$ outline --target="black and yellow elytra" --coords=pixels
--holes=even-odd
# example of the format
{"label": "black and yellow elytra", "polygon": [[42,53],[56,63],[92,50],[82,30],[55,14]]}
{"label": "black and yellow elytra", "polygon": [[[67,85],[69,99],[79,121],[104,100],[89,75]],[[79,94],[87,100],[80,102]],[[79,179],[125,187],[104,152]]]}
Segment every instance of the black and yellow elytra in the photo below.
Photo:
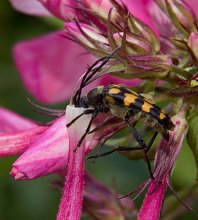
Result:
{"label": "black and yellow elytra", "polygon": [[[145,98],[145,97],[130,90],[123,86],[112,84],[106,87],[103,87],[102,92],[103,96],[104,95],[103,99],[105,100],[106,104],[111,112],[113,114],[124,119],[127,117],[134,117],[134,118],[142,120],[144,122],[150,127],[154,129],[159,133],[167,140],[168,140],[168,130],[172,130],[174,129],[174,125],[171,120],[169,116],[160,108],[149,100]],[[101,90],[99,87],[99,91]]]}

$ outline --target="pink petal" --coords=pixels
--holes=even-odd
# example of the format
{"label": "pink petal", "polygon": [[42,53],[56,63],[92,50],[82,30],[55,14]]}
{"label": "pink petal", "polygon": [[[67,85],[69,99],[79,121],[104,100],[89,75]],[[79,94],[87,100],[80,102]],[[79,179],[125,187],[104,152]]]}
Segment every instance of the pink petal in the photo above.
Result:
{"label": "pink petal", "polygon": [[58,32],[45,36],[29,41],[19,43],[15,46],[14,51],[14,59],[23,82],[30,93],[34,95],[38,99],[43,102],[49,103],[60,102],[66,99],[70,98],[74,87],[81,74],[85,71],[87,64],[92,63],[93,59],[91,55],[85,54],[85,50],[75,43],[59,35],[61,33]]}
{"label": "pink petal", "polygon": [[197,0],[184,0],[186,3],[187,4],[191,7],[193,11],[196,15],[198,18],[198,7]]}
{"label": "pink petal", "polygon": [[[150,15],[149,16],[148,10],[149,4],[153,1],[151,0],[117,0],[117,1],[121,6],[123,2],[126,6],[127,6],[129,10],[133,15],[141,20],[151,27],[153,27],[153,22]],[[83,0],[82,2],[90,9],[91,9],[101,16],[105,18],[107,18],[110,10],[113,6],[110,0]]]}
{"label": "pink petal", "polygon": [[[24,154],[18,158],[18,160],[13,164],[13,168],[11,174],[15,179],[32,179],[40,177],[55,172],[65,172],[65,169],[68,162],[68,135],[67,130],[65,126],[66,124],[65,117],[62,117],[57,121],[44,133],[35,141],[35,139],[31,146],[27,141],[28,148]],[[87,154],[93,149],[104,136],[110,134],[116,130],[118,130],[124,126],[123,123],[115,122],[114,124],[112,121],[111,126],[107,125],[103,127],[104,128],[87,136],[90,137],[86,139],[85,148]],[[103,115],[99,115],[94,122],[96,126],[97,125],[101,124],[107,116],[107,114]]]}
{"label": "pink petal", "polygon": [[[151,183],[150,187],[149,187],[148,191],[151,194],[147,193],[140,211],[138,216],[138,220],[155,220],[159,219],[162,205],[164,196],[164,193],[166,189],[166,182],[167,176],[165,176],[157,189],[155,191],[156,183]],[[154,189],[154,193],[153,191]]]}
{"label": "pink petal", "polygon": [[[80,138],[81,138],[85,131],[91,118],[91,115],[85,115],[80,118],[73,124],[68,128],[69,136],[69,158],[67,170],[67,174],[64,186],[63,193],[57,217],[57,220],[79,220],[81,215],[82,203],[84,183],[84,165],[85,149],[84,140],[79,149],[74,153],[76,147]],[[67,121],[70,121],[85,110],[80,108],[75,108],[71,106],[67,106],[66,113]]]}
{"label": "pink petal", "polygon": [[170,137],[168,142],[162,138],[159,144],[154,163],[154,171],[155,182],[152,181],[145,198],[139,214],[139,220],[155,220],[159,219],[162,207],[165,189],[169,180],[169,176],[171,173],[177,158],[182,146],[183,141],[187,131],[187,123],[185,117],[185,113],[181,110],[178,114],[172,118],[175,125],[175,129],[170,132]]}
{"label": "pink petal", "polygon": [[0,133],[0,157],[4,157],[8,156],[17,155],[22,153],[39,137],[47,128],[47,126],[36,126],[33,128],[27,129],[14,132],[8,132]]}
{"label": "pink petal", "polygon": [[191,50],[193,54],[195,59],[198,61],[198,34],[196,33],[191,33],[188,40],[188,45]]}
{"label": "pink petal", "polygon": [[89,9],[90,9],[94,11],[101,16],[105,18],[109,17],[108,16],[108,13],[112,7],[112,3],[108,0],[82,0],[82,1],[88,8]]}
{"label": "pink petal", "polygon": [[98,85],[102,85],[106,86],[110,84],[111,83],[116,84],[120,84],[125,85],[131,87],[137,86],[144,80],[136,79],[132,79],[130,80],[121,78],[108,74],[102,77],[97,81],[98,83]]}
{"label": "pink petal", "polygon": [[172,116],[172,120],[175,125],[175,126],[174,130],[169,133],[170,135],[168,143],[167,142],[167,141],[162,138],[159,143],[157,152],[156,153],[154,164],[154,174],[157,180],[161,181],[165,175],[169,175],[171,172],[173,168],[182,146],[187,130],[188,125],[187,124],[185,117],[184,112],[180,111],[178,114],[173,117]]}
{"label": "pink petal", "polygon": [[18,131],[35,127],[38,126],[35,123],[28,119],[22,117],[14,112],[13,112],[2,107],[0,107],[0,133],[3,132]]}
{"label": "pink petal", "polygon": [[31,147],[14,162],[11,174],[15,179],[32,179],[37,177],[46,175],[50,173],[56,172],[61,169],[65,168],[68,160],[68,133],[67,133],[65,117],[64,116],[59,119],[45,132],[33,143]]}
{"label": "pink petal", "polygon": [[12,7],[21,12],[27,14],[38,16],[50,16],[52,15],[48,12],[49,11],[45,9],[39,1],[35,0],[10,0],[10,2],[12,5]]}
{"label": "pink petal", "polygon": [[[76,1],[72,0],[39,0],[49,11],[57,17],[58,17],[64,20],[69,20],[75,17],[76,17],[76,10],[73,8],[77,6],[77,5]],[[70,6],[72,7],[69,7]]]}
{"label": "pink petal", "polygon": [[[79,29],[79,28],[75,22],[65,22],[65,28],[67,32],[79,40],[82,44],[92,48],[95,48],[94,44],[89,41],[86,36],[83,35]],[[80,26],[83,31],[94,40],[99,42],[103,44],[108,44],[108,41],[106,37],[102,36],[99,30],[95,27],[93,27],[89,25],[83,23],[79,23]]]}
{"label": "pink petal", "polygon": [[127,6],[129,10],[132,14],[133,15],[145,23],[152,28],[154,28],[153,22],[150,15],[148,11],[149,8],[151,3],[152,3],[152,0],[132,0],[134,1],[127,0],[123,0],[123,1]]}
{"label": "pink petal", "polygon": [[134,216],[134,220],[137,215],[137,209],[136,209],[134,201],[133,201],[128,197],[121,199],[117,199],[116,194],[112,189],[113,188],[109,189],[94,179],[89,175],[86,172],[85,179],[85,187],[83,195],[83,213],[86,214],[94,219],[117,220],[124,220],[126,216]]}

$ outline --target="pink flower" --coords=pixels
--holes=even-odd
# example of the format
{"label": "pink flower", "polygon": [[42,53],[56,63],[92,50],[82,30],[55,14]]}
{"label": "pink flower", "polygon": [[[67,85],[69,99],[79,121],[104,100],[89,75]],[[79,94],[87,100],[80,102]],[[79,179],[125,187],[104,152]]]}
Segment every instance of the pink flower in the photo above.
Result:
{"label": "pink flower", "polygon": [[196,62],[198,63],[198,34],[196,33],[191,33],[189,38],[188,41],[189,50],[191,50],[192,56],[192,57],[195,61]]}
{"label": "pink flower", "polygon": [[[47,126],[38,126],[32,122],[26,120],[19,116],[4,109],[0,109],[4,119],[0,118],[2,123],[6,129],[1,129],[0,138],[0,155],[5,156],[23,153],[13,165],[11,174],[16,179],[30,179],[49,174],[49,173],[61,171],[61,170],[66,171],[66,166],[68,163],[67,174],[67,179],[65,193],[63,193],[63,198],[60,206],[60,210],[57,219],[79,219],[81,214],[82,193],[84,182],[84,158],[85,152],[89,152],[88,147],[91,143],[95,145],[98,141],[94,142],[93,137],[94,133],[91,134],[87,140],[82,143],[82,146],[78,149],[77,153],[73,153],[78,142],[79,138],[83,134],[86,127],[85,122],[89,121],[90,116],[86,116],[84,118],[79,119],[78,123],[74,123],[78,128],[79,123],[84,125],[84,129],[76,130],[75,126],[71,126],[71,130],[69,135],[66,128],[66,122],[65,116],[61,117],[49,127]],[[21,130],[17,131],[17,128],[13,128],[9,120],[13,120],[13,122],[20,122]],[[73,109],[67,112],[72,114],[74,111]],[[68,117],[67,121],[70,121],[72,116]],[[6,131],[11,129],[16,131]],[[65,196],[70,198],[64,198]],[[77,132],[81,131],[81,133]]]}
{"label": "pink flower", "polygon": [[[155,220],[159,219],[163,203],[164,198],[164,194],[167,186],[169,187],[172,192],[176,195],[170,181],[170,176],[174,167],[177,158],[181,149],[183,141],[185,137],[187,130],[187,123],[185,117],[185,113],[181,111],[178,115],[173,117],[173,121],[176,127],[170,134],[170,138],[167,145],[166,140],[162,139],[159,144],[156,154],[154,165],[154,173],[155,181],[148,180],[145,186],[146,186],[150,183],[149,187],[138,217],[139,220]],[[188,205],[183,204],[186,206]]]}
{"label": "pink flower", "polygon": [[[148,25],[151,27],[153,27],[153,21],[152,21],[147,9],[152,1],[150,0],[132,0],[134,1],[126,0],[118,0],[117,2],[122,5],[124,3],[132,14],[136,17],[143,21]],[[106,18],[108,17],[109,10],[112,8],[112,4],[110,0],[93,0],[95,1],[87,0],[83,0],[82,2],[89,8],[103,17]]]}
{"label": "pink flower", "polygon": [[30,14],[28,15],[45,16],[51,16],[50,12],[45,8],[42,5],[39,1],[35,0],[28,1],[24,0],[10,0],[11,3],[14,8],[19,11],[23,13]]}
{"label": "pink flower", "polygon": [[14,155],[19,155],[26,151],[31,144],[49,127],[46,126],[39,126],[35,124],[35,123],[16,114],[6,109],[0,107],[0,157],[4,157]]}
{"label": "pink flower", "polygon": [[[81,146],[75,153],[74,151],[78,143],[80,137],[84,134],[87,127],[91,118],[91,115],[84,115],[68,129],[69,143],[69,160],[67,169],[67,173],[64,186],[63,191],[61,202],[59,207],[59,211],[57,216],[57,220],[62,220],[66,219],[70,220],[76,220],[80,219],[81,213],[83,195],[84,181],[84,175],[85,157],[84,159],[85,151],[85,138]],[[71,121],[79,115],[85,111],[79,108],[76,108],[68,106],[66,112],[67,121]],[[82,125],[80,130],[79,125]]]}
{"label": "pink flower", "polygon": [[68,161],[68,149],[69,145],[68,134],[66,128],[66,124],[65,115],[52,124],[38,139],[34,141],[24,153],[14,162],[11,174],[15,179],[31,179],[50,174],[50,173],[57,172],[62,169],[65,169]]}
{"label": "pink flower", "polygon": [[73,19],[75,15],[76,15],[78,11],[74,8],[77,7],[77,2],[74,0],[37,0],[42,3],[44,7],[45,8],[56,17],[57,17],[63,20],[68,20]]}
{"label": "pink flower", "polygon": [[83,212],[85,212],[89,216],[93,218],[101,219],[105,219],[109,220],[114,219],[128,219],[132,220],[137,218],[137,210],[134,203],[130,198],[118,199],[114,196],[118,193],[115,192],[111,189],[109,189],[93,178],[86,173],[85,178],[85,185],[83,203]]}
{"label": "pink flower", "polygon": [[[65,26],[67,33],[58,32],[30,41],[17,44],[14,49],[14,58],[18,69],[21,73],[21,77],[28,90],[36,97],[42,101],[48,103],[60,102],[70,97],[76,83],[85,71],[85,64],[92,63],[93,59],[91,53],[98,57],[107,57],[112,51],[116,51],[109,62],[98,71],[95,66],[90,75],[84,75],[81,86],[74,97],[73,102],[77,107],[68,105],[65,116],[59,117],[48,126],[40,126],[33,124],[21,130],[11,126],[11,131],[0,133],[0,146],[2,145],[2,156],[23,153],[13,165],[11,175],[16,179],[32,179],[52,173],[64,173],[66,177],[61,201],[57,218],[59,220],[75,220],[80,219],[82,206],[84,182],[84,163],[85,155],[93,149],[102,139],[108,138],[117,131],[125,126],[123,118],[141,119],[161,134],[162,129],[169,132],[166,122],[163,118],[164,113],[150,101],[144,103],[144,97],[137,108],[138,112],[133,115],[130,108],[126,108],[125,101],[125,94],[123,94],[123,105],[119,106],[121,101],[117,103],[112,97],[109,109],[112,113],[120,117],[118,122],[104,124],[110,116],[105,114],[94,120],[92,126],[99,126],[99,130],[89,133],[87,129],[93,115],[82,115],[68,130],[65,125],[84,111],[81,107],[81,100],[85,106],[89,105],[88,98],[80,99],[81,91],[91,80],[95,81],[91,85],[95,87],[99,84],[110,82],[122,83],[124,81],[110,76],[99,79],[102,75],[109,73],[122,77],[130,78],[128,85],[134,85],[144,80],[144,84],[137,88],[141,92],[155,92],[156,80],[162,79],[170,85],[156,89],[159,93],[166,92],[167,96],[177,94],[193,96],[190,103],[184,98],[178,98],[177,103],[192,104],[192,110],[195,105],[193,97],[196,92],[196,83],[190,71],[197,71],[197,34],[196,17],[190,8],[182,3],[163,1],[158,1],[159,7],[148,10],[151,1],[138,1],[137,5],[129,1],[81,1],[41,0],[39,6],[38,1],[39,14],[47,15],[45,8],[53,15],[66,22]],[[175,193],[170,182],[170,176],[184,139],[187,129],[186,115],[183,108],[174,118],[175,130],[171,132],[169,141],[161,140],[155,158],[153,175],[156,181],[150,179],[142,186],[141,190],[149,186],[144,202],[138,216],[139,219],[159,219],[164,197],[164,192],[168,186],[175,195]],[[160,19],[155,19],[158,29],[156,33],[151,17],[152,9],[155,15],[160,13]],[[64,35],[87,49],[88,53],[84,54],[85,50],[59,35]],[[86,132],[86,138],[82,141],[81,146],[77,149],[78,143]],[[142,111],[147,117],[138,117]],[[142,128],[143,134],[147,134],[147,130]],[[17,0],[13,1],[13,5],[17,6]],[[182,80],[185,86],[179,87]],[[2,131],[10,130],[3,126]],[[131,98],[129,105],[134,104]],[[107,110],[105,102],[103,110]],[[26,6],[22,3],[23,11]],[[158,99],[165,100],[163,96]],[[92,80],[97,77],[98,81]],[[145,103],[146,107],[142,107]],[[4,124],[8,124],[2,120]]]}
{"label": "pink flower", "polygon": [[29,129],[37,126],[36,125],[36,124],[30,120],[24,118],[15,113],[8,110],[2,107],[0,107],[0,133],[4,132],[15,131],[19,131],[25,129]]}
{"label": "pink flower", "polygon": [[[49,126],[39,126],[34,123],[19,116],[4,109],[0,109],[3,116],[2,123],[6,129],[2,129],[0,136],[0,156],[8,156],[22,154],[14,163],[10,174],[17,180],[32,179],[47,175],[51,173],[65,173],[67,172],[65,185],[57,219],[72,219],[70,220],[79,219],[81,215],[82,197],[84,182],[84,166],[85,154],[89,153],[97,144],[102,138],[120,128],[124,126],[121,120],[115,123],[114,127],[112,122],[110,126],[105,124],[105,120],[102,120],[103,115],[97,119],[98,121],[94,126],[102,124],[104,128],[100,131],[94,132],[86,136],[79,149],[75,153],[74,151],[80,138],[84,133],[92,115],[86,115],[78,119],[75,123],[70,126],[70,129],[66,130],[66,122],[68,122],[84,111],[84,109],[67,106],[66,116],[60,117]],[[10,121],[21,123],[21,129],[13,128]],[[82,129],[78,129],[80,125]]]}
{"label": "pink flower", "polygon": [[[18,69],[22,80],[30,92],[41,101],[50,103],[59,102],[63,101],[70,98],[72,92],[74,87],[80,76],[86,68],[87,63],[93,62],[93,57],[87,53],[85,56],[85,50],[73,42],[60,36],[61,32],[55,32],[45,36],[41,37],[33,40],[19,43],[15,46],[14,50],[14,54],[16,65]],[[78,62],[78,65],[74,64]]]}

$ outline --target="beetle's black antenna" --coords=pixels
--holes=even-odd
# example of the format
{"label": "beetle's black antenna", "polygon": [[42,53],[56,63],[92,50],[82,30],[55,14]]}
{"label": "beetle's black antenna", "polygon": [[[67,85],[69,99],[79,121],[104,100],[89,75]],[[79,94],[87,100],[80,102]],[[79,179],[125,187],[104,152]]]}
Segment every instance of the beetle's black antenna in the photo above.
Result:
{"label": "beetle's black antenna", "polygon": [[[79,102],[82,90],[85,86],[86,82],[86,78],[88,74],[89,74],[92,70],[94,74],[102,68],[102,67],[109,61],[105,62],[105,59],[107,59],[107,57],[103,57],[101,58],[94,63],[94,64],[90,66],[84,75],[81,82],[80,86],[77,90],[73,98],[73,101],[71,101],[75,104],[73,105],[77,105]],[[94,72],[93,69],[99,62],[102,62],[100,66],[94,69]],[[108,61],[110,59],[109,57]]]}
{"label": "beetle's black antenna", "polygon": [[33,110],[34,111],[40,114],[48,116],[56,117],[60,117],[64,115],[65,115],[65,110],[50,109],[39,105],[35,103],[29,98],[27,98],[27,100]]}
{"label": "beetle's black antenna", "polygon": [[[81,95],[82,90],[86,85],[90,83],[90,81],[95,74],[115,55],[120,48],[121,47],[117,47],[109,56],[103,57],[99,59],[92,65],[91,65],[85,73],[82,79],[80,86],[75,93],[75,94],[72,99],[72,103],[75,105],[78,105]],[[101,62],[102,62],[98,67],[97,65]]]}

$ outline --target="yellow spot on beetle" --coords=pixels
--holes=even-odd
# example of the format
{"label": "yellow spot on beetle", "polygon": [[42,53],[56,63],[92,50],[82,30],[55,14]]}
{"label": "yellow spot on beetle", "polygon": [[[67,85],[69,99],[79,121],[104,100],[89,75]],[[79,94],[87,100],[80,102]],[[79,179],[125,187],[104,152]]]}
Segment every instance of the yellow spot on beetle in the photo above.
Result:
{"label": "yellow spot on beetle", "polygon": [[126,106],[130,106],[130,104],[134,103],[137,98],[137,96],[134,96],[136,95],[126,93],[125,95],[124,102],[125,107]]}
{"label": "yellow spot on beetle", "polygon": [[122,91],[120,89],[116,88],[112,88],[109,90],[109,94],[118,94]]}
{"label": "yellow spot on beetle", "polygon": [[163,119],[166,117],[165,112],[161,110],[159,118],[162,120]]}
{"label": "yellow spot on beetle", "polygon": [[150,103],[146,102],[144,102],[144,104],[142,106],[142,111],[149,113],[151,108],[154,106]]}

